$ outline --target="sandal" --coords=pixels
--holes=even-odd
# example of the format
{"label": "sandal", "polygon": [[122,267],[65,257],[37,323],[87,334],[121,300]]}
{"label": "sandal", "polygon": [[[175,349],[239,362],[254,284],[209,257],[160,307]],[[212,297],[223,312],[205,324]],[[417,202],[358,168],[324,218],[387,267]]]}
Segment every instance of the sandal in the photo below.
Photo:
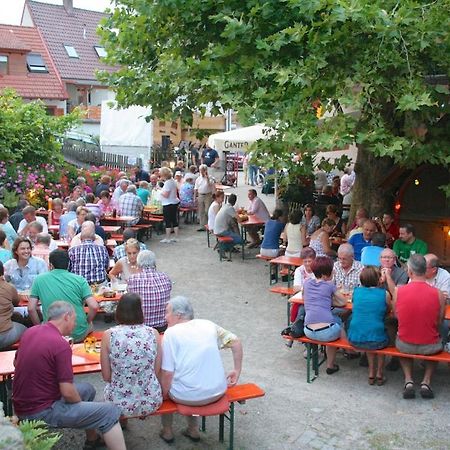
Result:
{"label": "sandal", "polygon": [[368,377],[368,384],[370,385],[374,385],[375,383],[375,377]]}
{"label": "sandal", "polygon": [[339,372],[339,367],[336,363],[332,368],[328,368],[326,369],[326,373],[329,375],[331,375],[337,372],[338,370]]}
{"label": "sandal", "polygon": [[403,398],[406,399],[411,399],[415,398],[415,391],[413,382],[406,382],[404,386],[403,394]]}
{"label": "sandal", "polygon": [[422,398],[426,399],[430,399],[434,398],[434,394],[432,390],[429,385],[425,383],[421,383],[420,388],[420,394]]}
{"label": "sandal", "polygon": [[174,443],[175,439],[172,435],[172,438],[167,438],[164,436],[162,430],[159,434],[159,436],[165,443],[170,444]]}
{"label": "sandal", "polygon": [[381,377],[376,377],[377,386],[382,386],[386,383],[387,379],[383,376]]}
{"label": "sandal", "polygon": [[189,439],[193,442],[198,442],[200,441],[200,437],[198,436],[192,436],[187,429],[182,432],[183,436],[187,437]]}

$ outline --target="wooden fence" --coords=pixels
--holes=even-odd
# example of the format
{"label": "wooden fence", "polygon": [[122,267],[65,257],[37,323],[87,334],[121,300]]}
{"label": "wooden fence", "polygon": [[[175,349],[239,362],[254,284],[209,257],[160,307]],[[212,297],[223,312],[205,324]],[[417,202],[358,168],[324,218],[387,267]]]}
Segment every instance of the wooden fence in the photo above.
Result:
{"label": "wooden fence", "polygon": [[136,162],[130,165],[128,156],[102,152],[99,147],[94,144],[92,144],[81,142],[76,142],[76,143],[65,140],[62,150],[64,157],[70,162],[80,165],[85,165],[106,166],[111,168],[115,168],[123,170],[129,169],[137,164],[142,165],[142,161],[141,158],[136,158]]}

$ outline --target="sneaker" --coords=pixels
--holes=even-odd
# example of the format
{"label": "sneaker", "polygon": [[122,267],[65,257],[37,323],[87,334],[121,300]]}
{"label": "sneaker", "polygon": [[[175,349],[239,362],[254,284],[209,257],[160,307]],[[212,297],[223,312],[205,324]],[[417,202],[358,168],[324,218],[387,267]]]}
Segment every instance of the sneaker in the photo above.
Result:
{"label": "sneaker", "polygon": [[170,243],[171,242],[175,243],[178,242],[178,239],[172,238],[174,239],[170,239]]}
{"label": "sneaker", "polygon": [[163,239],[159,242],[162,243],[169,243],[172,241],[169,239],[165,239],[167,238]]}

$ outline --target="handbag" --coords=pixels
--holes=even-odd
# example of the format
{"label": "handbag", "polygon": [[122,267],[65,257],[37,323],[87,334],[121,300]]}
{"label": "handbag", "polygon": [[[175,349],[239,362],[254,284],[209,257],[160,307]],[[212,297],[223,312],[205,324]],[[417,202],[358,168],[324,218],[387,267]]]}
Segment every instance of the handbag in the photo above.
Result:
{"label": "handbag", "polygon": [[294,338],[297,338],[305,336],[304,331],[304,317],[300,317],[291,325],[290,336]]}

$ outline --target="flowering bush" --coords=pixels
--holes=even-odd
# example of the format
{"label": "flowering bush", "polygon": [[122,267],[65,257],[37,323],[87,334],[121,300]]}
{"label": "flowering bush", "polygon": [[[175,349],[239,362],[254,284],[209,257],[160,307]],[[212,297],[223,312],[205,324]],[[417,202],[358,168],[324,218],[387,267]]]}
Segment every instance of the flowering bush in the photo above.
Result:
{"label": "flowering bush", "polygon": [[32,205],[37,207],[46,205],[48,198],[55,197],[60,197],[67,194],[61,182],[62,171],[53,164],[41,164],[37,166],[33,166],[26,163],[15,163],[0,161],[0,179],[2,180],[3,186],[7,191],[15,193],[27,199]]}
{"label": "flowering bush", "polygon": [[[113,180],[117,179],[118,169],[112,169],[105,166],[92,166],[87,169],[81,169],[69,164],[63,164],[57,165],[48,163],[37,165],[0,161],[0,184],[6,192],[3,192],[3,203],[8,207],[12,207],[16,205],[19,197],[25,198],[32,205],[36,207],[46,207],[48,203],[48,198],[64,198],[69,195],[76,183],[77,177],[81,176],[85,178],[88,185],[93,188],[103,174],[107,174],[111,176]],[[10,201],[5,201],[5,199],[10,199]]]}
{"label": "flowering bush", "polygon": [[[118,174],[122,170],[117,168],[112,168],[105,166],[97,166],[93,165],[86,169],[78,169],[79,176],[83,176],[86,180],[86,182],[91,188],[94,187],[95,183],[98,182],[103,175],[107,175],[111,176],[112,180],[118,180]],[[127,172],[128,178],[132,174]]]}

